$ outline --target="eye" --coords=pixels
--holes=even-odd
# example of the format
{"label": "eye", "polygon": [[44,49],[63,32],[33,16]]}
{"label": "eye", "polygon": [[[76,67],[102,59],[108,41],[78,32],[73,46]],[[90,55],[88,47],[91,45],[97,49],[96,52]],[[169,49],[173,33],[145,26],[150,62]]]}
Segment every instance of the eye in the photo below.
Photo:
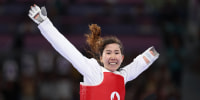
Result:
{"label": "eye", "polygon": [[114,53],[117,54],[119,54],[119,52]]}
{"label": "eye", "polygon": [[112,54],[109,52],[105,53],[108,54]]}

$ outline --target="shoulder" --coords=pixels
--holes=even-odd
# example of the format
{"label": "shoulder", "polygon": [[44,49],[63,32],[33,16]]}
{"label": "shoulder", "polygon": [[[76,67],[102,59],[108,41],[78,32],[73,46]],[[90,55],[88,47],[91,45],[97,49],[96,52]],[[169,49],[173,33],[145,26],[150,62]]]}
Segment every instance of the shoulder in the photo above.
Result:
{"label": "shoulder", "polygon": [[95,65],[100,66],[100,65],[96,59],[94,58],[90,58],[86,61],[89,63]]}

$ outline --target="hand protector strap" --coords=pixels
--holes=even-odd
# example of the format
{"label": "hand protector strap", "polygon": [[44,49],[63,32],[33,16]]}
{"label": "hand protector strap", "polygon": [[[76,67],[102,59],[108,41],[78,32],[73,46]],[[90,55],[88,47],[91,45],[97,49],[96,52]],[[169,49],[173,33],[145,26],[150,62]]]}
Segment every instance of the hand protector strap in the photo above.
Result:
{"label": "hand protector strap", "polygon": [[45,7],[42,7],[41,9],[36,5],[33,6],[32,5],[30,11],[29,9],[29,14],[28,15],[35,23],[39,24],[44,21],[47,17],[47,12]]}
{"label": "hand protector strap", "polygon": [[153,46],[149,48],[142,54],[142,55],[146,57],[150,62],[151,63],[157,59],[159,55],[159,54],[155,49]]}

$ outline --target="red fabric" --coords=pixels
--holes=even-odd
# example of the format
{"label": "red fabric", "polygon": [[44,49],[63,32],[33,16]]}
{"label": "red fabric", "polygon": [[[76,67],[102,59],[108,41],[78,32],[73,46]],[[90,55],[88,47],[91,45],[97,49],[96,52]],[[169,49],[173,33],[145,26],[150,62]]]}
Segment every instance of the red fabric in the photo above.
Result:
{"label": "red fabric", "polygon": [[104,72],[104,78],[101,84],[100,84],[96,86],[90,86],[80,85],[80,100],[124,100],[125,96],[125,89],[124,78],[122,76],[115,74],[111,72]]}

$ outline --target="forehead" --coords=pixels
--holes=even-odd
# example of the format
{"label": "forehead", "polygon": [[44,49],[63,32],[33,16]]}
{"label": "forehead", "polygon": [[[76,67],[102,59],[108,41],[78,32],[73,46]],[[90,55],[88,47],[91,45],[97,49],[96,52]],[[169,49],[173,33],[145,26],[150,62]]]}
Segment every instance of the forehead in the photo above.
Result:
{"label": "forehead", "polygon": [[110,44],[106,45],[104,50],[120,50],[120,48],[119,44],[115,43]]}

